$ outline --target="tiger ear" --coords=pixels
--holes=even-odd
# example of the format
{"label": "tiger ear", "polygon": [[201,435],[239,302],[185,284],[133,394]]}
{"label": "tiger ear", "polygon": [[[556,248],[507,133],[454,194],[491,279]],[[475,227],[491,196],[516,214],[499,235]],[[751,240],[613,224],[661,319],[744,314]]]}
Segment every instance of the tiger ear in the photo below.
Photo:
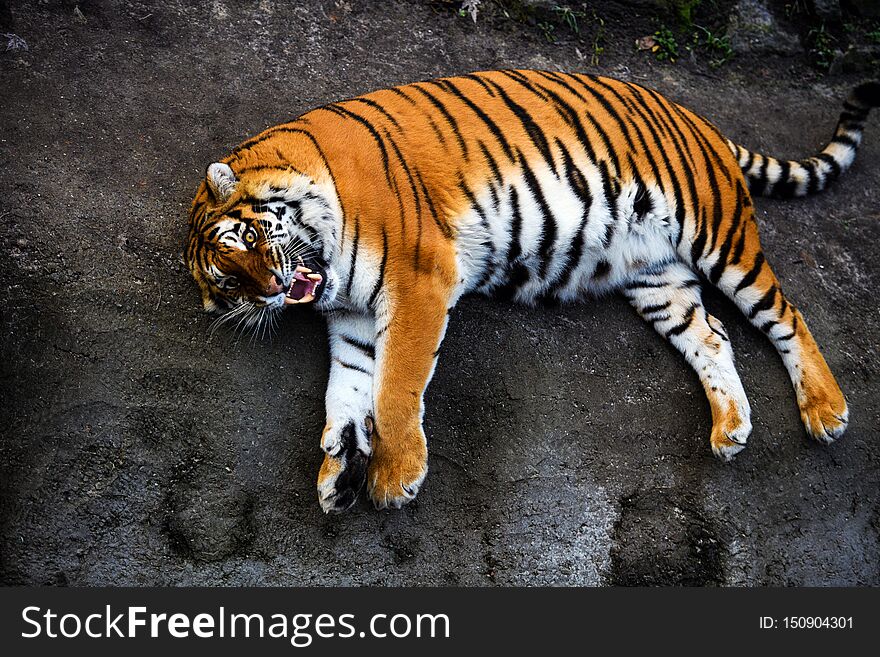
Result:
{"label": "tiger ear", "polygon": [[234,192],[238,182],[232,169],[226,163],[216,162],[207,167],[206,180],[209,188],[217,203],[224,203]]}

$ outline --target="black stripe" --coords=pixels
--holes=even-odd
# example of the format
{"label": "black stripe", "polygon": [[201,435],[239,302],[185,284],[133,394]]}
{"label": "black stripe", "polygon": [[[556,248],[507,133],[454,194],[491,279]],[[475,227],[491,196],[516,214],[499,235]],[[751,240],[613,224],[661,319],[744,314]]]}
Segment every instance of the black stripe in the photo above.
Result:
{"label": "black stripe", "polygon": [[479,76],[472,73],[461,77],[474,81],[479,84],[491,97],[495,97],[495,92],[488,84],[486,80]]}
{"label": "black stripe", "polygon": [[633,212],[636,216],[638,221],[642,221],[653,209],[653,201],[649,193],[647,187],[635,173],[635,197],[633,205]]}
{"label": "black stripe", "polygon": [[646,137],[638,125],[630,116],[626,118],[636,133],[643,147],[641,152],[647,160],[656,184],[662,188],[663,182],[659,165],[652,155],[652,151],[658,152],[665,167],[672,185],[672,192],[676,202],[675,214],[681,234],[684,228],[685,206],[680,183],[662,142],[653,124],[642,112],[638,107],[628,103],[618,91],[611,86],[594,77],[595,82],[606,89],[617,98],[622,105],[631,107],[630,111],[636,114],[642,121],[650,133],[656,147],[654,150],[650,148]]}
{"label": "black stripe", "polygon": [[[512,299],[519,287],[529,279],[529,272],[523,263],[519,262],[522,251],[520,240],[522,222],[522,218],[519,200],[519,195],[516,187],[511,187],[510,192],[512,218],[510,239],[506,257],[507,263],[506,270],[506,282],[496,291],[496,295],[500,298]],[[483,276],[487,283],[491,273],[487,272]],[[479,289],[480,285],[474,288]]]}
{"label": "black stripe", "polygon": [[557,234],[557,227],[555,219],[542,191],[539,182],[520,151],[518,152],[520,164],[526,184],[538,204],[542,214],[543,223],[542,234],[539,247],[539,260],[538,276],[542,279],[546,276]]}
{"label": "black stripe", "polygon": [[368,358],[375,359],[375,349],[374,345],[362,341],[355,338],[340,333],[340,338],[347,344],[355,348]]}
{"label": "black stripe", "polygon": [[740,282],[734,291],[734,295],[751,286],[757,279],[763,267],[765,260],[764,256],[762,252],[758,252],[756,256],[752,267]]}
{"label": "black stripe", "polygon": [[668,301],[661,304],[652,305],[641,308],[639,310],[642,315],[649,315],[658,312],[662,311],[670,307],[672,301]]}
{"label": "black stripe", "polygon": [[[575,132],[579,142],[583,146],[588,156],[593,162],[597,161],[596,153],[577,111],[557,94],[551,90],[540,85],[535,85],[540,89],[549,97],[554,108],[563,119]],[[606,149],[611,150],[609,142]]]}
{"label": "black stripe", "polygon": [[[406,176],[414,202],[415,207],[415,211],[420,223],[421,219],[421,201],[416,187],[414,178],[411,170],[395,141],[386,130],[385,136],[392,148]],[[401,221],[401,229],[403,234],[406,234],[404,222],[404,211],[400,195],[398,195],[398,204]]]}
{"label": "black stripe", "polygon": [[379,275],[367,305],[372,308],[381,288],[384,281],[385,272],[388,256],[388,243],[387,236],[384,227],[382,231],[383,243],[383,253]]}
{"label": "black stripe", "polygon": [[581,171],[576,166],[570,153],[561,140],[557,138],[556,144],[562,156],[563,164],[568,184],[584,204],[581,220],[576,233],[566,252],[556,280],[550,283],[551,287],[561,290],[566,288],[574,272],[579,267],[584,256],[585,231],[589,221],[589,216],[593,201],[588,182]]}
{"label": "black stripe", "polygon": [[612,239],[617,219],[616,213],[617,201],[617,197],[614,192],[610,175],[606,161],[602,160],[599,164],[600,177],[602,181],[603,189],[610,219],[610,223],[606,227],[603,239],[603,246],[607,249]]}
{"label": "black stripe", "polygon": [[795,337],[796,334],[795,331],[791,331],[789,334],[782,336],[774,338],[774,341],[779,342],[783,341],[787,341]]}
{"label": "black stripe", "polygon": [[711,195],[713,212],[712,227],[712,232],[709,247],[709,253],[714,253],[720,234],[721,223],[724,215],[723,210],[723,200],[720,191],[719,183],[715,173],[716,167],[708,165],[709,182],[711,190]]}
{"label": "black stripe", "polygon": [[445,223],[441,221],[432,199],[418,170],[415,170],[415,176],[419,183],[423,195],[427,204],[433,220],[446,239],[452,239],[454,236],[453,230]]}
{"label": "black stripe", "polygon": [[603,259],[598,262],[591,276],[593,279],[606,278],[610,273],[611,269],[611,265],[608,261]]}
{"label": "black stripe", "polygon": [[755,185],[750,185],[750,191],[756,196],[762,196],[767,186],[767,174],[770,158],[762,155],[763,159],[757,175],[753,180]]}
{"label": "black stripe", "polygon": [[465,158],[468,158],[468,148],[463,138],[457,122],[442,102],[428,91],[417,84],[409,86],[424,95],[428,100],[441,114],[445,119],[457,140]]}
{"label": "black stripe", "polygon": [[[619,127],[619,131],[624,138],[630,150],[634,152],[641,152],[634,142],[628,124],[604,96],[596,90],[591,87],[581,78],[585,77],[593,82],[597,84],[601,84],[597,79],[590,76],[576,75],[569,75],[568,78],[572,80],[591,95],[591,96],[603,109]],[[614,148],[609,148],[609,154],[615,152]],[[592,119],[591,115],[587,112],[586,117]],[[620,172],[619,162],[615,165]]]}
{"label": "black stripe", "polygon": [[744,191],[739,183],[737,186],[737,199],[732,222],[725,239],[718,253],[718,259],[709,272],[708,277],[713,284],[717,284],[721,277],[727,265],[734,237],[741,220],[741,216],[743,212],[743,205]]}
{"label": "black stripe", "polygon": [[729,337],[721,331],[717,330],[709,320],[709,312],[704,309],[704,314],[707,325],[713,333],[714,333],[724,340],[724,341],[729,342]]}
{"label": "black stripe", "polygon": [[[598,162],[599,160],[581,119],[586,119],[590,126],[590,131],[598,136],[605,148],[606,156],[611,160],[615,173],[620,171],[620,161],[617,155],[617,151],[611,144],[611,140],[603,128],[586,111],[582,114],[560,97],[545,87],[540,88],[551,96],[559,106],[557,112],[569,114],[569,123],[574,127],[580,141],[589,158],[594,162]],[[588,103],[588,99],[561,78],[557,78],[545,71],[535,71],[540,75],[566,89],[583,103]]]}
{"label": "black stripe", "polygon": [[398,129],[402,129],[397,120],[383,107],[378,103],[368,98],[358,97],[343,102],[357,102],[365,104],[380,113]]}
{"label": "black stripe", "polygon": [[668,286],[668,282],[661,280],[657,281],[647,280],[638,280],[627,283],[623,286],[625,290],[651,289],[662,288]]}
{"label": "black stripe", "polygon": [[785,199],[794,197],[798,185],[791,175],[791,167],[793,163],[789,160],[779,161],[781,169],[779,181],[773,186],[772,196]]}
{"label": "black stripe", "polygon": [[841,169],[840,165],[834,157],[827,153],[819,153],[816,158],[830,165],[831,171],[823,182],[823,189],[830,180],[835,180],[841,175]]}
{"label": "black stripe", "polygon": [[[670,110],[668,101],[652,90],[632,85],[650,94],[667,118],[669,124],[677,135],[673,142],[676,148],[676,152],[686,173],[685,178],[688,188],[688,192],[694,214],[694,220],[697,221],[697,209],[698,197],[695,182],[698,169],[684,132],[679,126],[679,121],[675,120]],[[680,243],[684,233],[683,223],[676,238],[676,246]],[[684,163],[685,155],[689,162],[691,167],[689,171]]]}
{"label": "black stripe", "polygon": [[386,90],[404,99],[410,104],[414,106],[418,106],[418,103],[412,98],[405,93],[402,88],[398,87],[393,87]]}
{"label": "black stripe", "polygon": [[358,252],[360,234],[359,233],[359,215],[355,214],[354,219],[354,236],[352,248],[352,255],[350,268],[345,290],[346,297],[350,298],[351,288],[353,283]]}
{"label": "black stripe", "polygon": [[485,144],[482,140],[478,140],[478,145],[492,172],[493,177],[493,181],[500,185],[502,182],[502,175],[496,160],[491,154]]}
{"label": "black stripe", "polygon": [[476,290],[483,286],[490,279],[492,272],[492,265],[497,254],[497,248],[492,239],[492,233],[488,218],[485,212],[478,202],[474,194],[466,184],[463,178],[459,177],[458,186],[467,199],[470,205],[478,215],[483,229],[488,237],[487,241],[482,242],[482,245],[488,247],[489,253],[484,264],[483,274],[475,287]]}
{"label": "black stripe", "polygon": [[741,166],[741,170],[748,176],[752,175],[748,173],[751,169],[754,162],[755,153],[751,151],[748,151],[748,157],[745,165]]}
{"label": "black stripe", "polygon": [[[482,227],[489,233],[491,233],[491,228],[486,214],[484,210],[477,200],[475,195],[465,182],[461,176],[459,177],[458,186],[459,190],[464,194],[469,204],[477,214],[480,219]],[[492,244],[493,248],[494,253],[494,244]]]}
{"label": "black stripe", "polygon": [[[691,127],[693,136],[701,144],[704,157],[707,153],[714,163],[714,167],[709,166],[709,173],[714,176],[715,171],[720,171],[724,176],[727,183],[732,183],[732,178],[730,173],[715,148],[702,133],[688,115],[690,112],[675,104],[671,104],[672,107],[685,123]],[[724,140],[724,138],[715,126],[710,123],[703,117],[697,116],[697,119],[718,138]]]}
{"label": "black stripe", "polygon": [[[549,99],[544,95],[542,91],[536,90],[534,81],[529,77],[516,70],[506,69],[500,71],[500,73],[510,78],[546,102]],[[536,71],[529,71],[530,75],[534,75]]]}
{"label": "black stripe", "polygon": [[832,138],[831,142],[845,145],[849,146],[854,150],[858,149],[859,144],[856,140],[849,136],[845,134],[837,134]]}
{"label": "black stripe", "polygon": [[778,291],[775,283],[756,304],[752,308],[748,316],[750,320],[754,319],[759,312],[765,311],[771,309],[774,305],[776,296]]}
{"label": "black stripe", "polygon": [[813,194],[819,191],[820,178],[815,160],[810,159],[800,161],[800,163],[806,170],[808,175],[807,194]]}
{"label": "black stripe", "polygon": [[706,216],[706,211],[704,206],[700,208],[699,217],[695,214],[695,220],[698,224],[697,229],[697,235],[691,245],[691,259],[692,263],[696,264],[702,256],[708,237],[707,226],[708,220]]}
{"label": "black stripe", "polygon": [[433,84],[440,88],[455,96],[470,108],[487,127],[493,135],[511,161],[516,161],[505,136],[503,132],[487,114],[449,80],[443,80],[441,81],[429,81],[428,84]]}
{"label": "black stripe", "polygon": [[575,193],[585,204],[586,211],[590,208],[593,201],[588,182],[580,169],[575,164],[572,156],[562,141],[557,137],[555,143],[561,154],[566,178],[570,187]]}
{"label": "black stripe", "polygon": [[[500,73],[519,85],[532,94],[538,97],[538,98],[546,103],[549,99],[545,93],[537,88],[532,81],[517,72],[508,70],[501,70]],[[493,83],[497,85],[499,83]]]}
{"label": "black stripe", "polygon": [[[603,127],[593,118],[589,112],[575,112],[577,116],[586,120],[590,125],[591,133],[598,135],[604,146],[605,150],[613,165],[615,173],[620,172],[621,168],[617,152],[611,143],[610,137]],[[550,72],[538,71],[537,73],[566,89],[584,103],[589,104],[589,99],[565,81],[566,77],[587,89],[593,98],[596,99],[596,92],[588,87],[582,82],[570,75],[566,75]],[[588,152],[592,160],[599,161],[592,153],[593,150],[591,146]],[[584,141],[586,147],[590,143],[588,139]]]}
{"label": "black stripe", "polygon": [[335,362],[344,368],[360,372],[369,375],[373,374],[369,370],[357,365],[349,363],[338,358],[334,358]]}
{"label": "black stripe", "polygon": [[693,320],[696,309],[700,306],[694,302],[685,313],[683,321],[679,324],[666,331],[665,336],[667,338],[681,334],[689,328]]}
{"label": "black stripe", "polygon": [[[677,203],[676,214],[683,212],[683,204],[677,182],[669,161],[665,154],[663,147],[654,127],[638,109],[633,107],[629,111],[638,115],[650,131],[657,146],[657,150],[660,154],[666,166],[674,186]],[[656,184],[662,187],[662,179],[657,161],[653,158],[652,151],[648,146],[647,140],[643,132],[631,116],[626,116],[626,121],[634,130],[642,146],[641,150],[637,149],[633,152],[643,154],[647,160],[655,179]],[[593,81],[608,91],[625,107],[631,106],[618,91],[598,78],[593,77]],[[681,217],[678,223],[682,223]]]}
{"label": "black stripe", "polygon": [[[685,160],[689,163],[691,172],[696,169],[696,164],[689,150],[686,146],[686,140],[683,133],[673,119],[667,107],[665,107],[664,99],[651,90],[629,82],[624,82],[633,94],[640,102],[642,106],[648,113],[655,124],[659,126],[670,138],[684,170],[688,170]],[[653,110],[647,101],[646,94],[652,98],[659,109],[659,114]]]}
{"label": "black stripe", "polygon": [[404,99],[412,105],[419,107],[419,108],[425,116],[428,121],[431,128],[437,137],[441,144],[445,146],[446,142],[445,137],[442,133],[431,115],[414,99],[409,96],[400,88],[395,87],[387,90],[393,93]]}
{"label": "black stripe", "polygon": [[345,118],[349,118],[357,122],[366,128],[377,145],[381,153],[383,166],[386,178],[394,190],[396,187],[390,173],[388,152],[380,134],[369,121],[357,114],[337,105],[329,105],[317,109],[328,111],[336,114]]}
{"label": "black stripe", "polygon": [[521,247],[520,238],[522,222],[522,217],[519,202],[519,195],[516,188],[512,186],[510,193],[512,217],[511,224],[511,235],[510,246],[508,250],[507,257],[508,262],[514,262],[521,256]]}
{"label": "black stripe", "polygon": [[735,265],[739,263],[745,246],[747,225],[743,223],[740,230],[740,237],[735,247],[732,255],[729,261],[729,265]]}

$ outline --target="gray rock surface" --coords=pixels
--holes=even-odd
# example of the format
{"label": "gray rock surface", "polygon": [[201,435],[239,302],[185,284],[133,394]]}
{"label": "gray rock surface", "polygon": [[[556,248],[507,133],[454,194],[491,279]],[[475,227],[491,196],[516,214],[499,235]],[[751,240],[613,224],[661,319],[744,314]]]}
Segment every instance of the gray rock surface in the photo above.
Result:
{"label": "gray rock surface", "polygon": [[739,0],[732,9],[727,29],[727,33],[732,47],[736,53],[791,55],[798,53],[802,50],[798,36],[782,27],[775,18],[769,8],[767,0]]}

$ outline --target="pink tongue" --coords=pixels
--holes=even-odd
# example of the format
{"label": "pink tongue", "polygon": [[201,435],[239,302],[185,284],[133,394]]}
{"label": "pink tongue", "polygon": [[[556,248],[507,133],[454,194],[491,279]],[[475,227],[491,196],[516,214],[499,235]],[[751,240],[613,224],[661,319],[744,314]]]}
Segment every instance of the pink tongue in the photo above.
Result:
{"label": "pink tongue", "polygon": [[299,272],[295,272],[293,282],[287,294],[288,297],[295,300],[299,300],[310,294],[314,293],[317,283],[307,278],[306,276]]}

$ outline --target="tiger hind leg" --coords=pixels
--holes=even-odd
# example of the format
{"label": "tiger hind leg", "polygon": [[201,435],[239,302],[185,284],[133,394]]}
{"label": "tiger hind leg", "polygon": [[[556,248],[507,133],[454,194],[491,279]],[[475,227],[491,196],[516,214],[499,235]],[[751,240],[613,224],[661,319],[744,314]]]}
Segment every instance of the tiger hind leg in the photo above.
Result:
{"label": "tiger hind leg", "polygon": [[793,383],[802,420],[808,434],[820,442],[827,444],[840,437],[847,427],[849,414],[846,400],[807,326],[801,314],[782,293],[780,284],[766,260],[759,242],[757,227],[753,219],[749,219],[740,226],[742,247],[735,249],[736,259],[712,268],[718,273],[716,285],[727,296],[733,300],[750,322],[768,337],[780,355]]}
{"label": "tiger hind leg", "polygon": [[712,451],[723,460],[729,460],[744,448],[751,429],[749,403],[734,364],[733,353],[727,334],[721,322],[707,312],[702,303],[699,281],[691,269],[679,262],[670,263],[648,269],[639,274],[624,287],[624,294],[640,315],[681,352],[697,373],[704,388],[711,408],[713,424],[710,440]]}

